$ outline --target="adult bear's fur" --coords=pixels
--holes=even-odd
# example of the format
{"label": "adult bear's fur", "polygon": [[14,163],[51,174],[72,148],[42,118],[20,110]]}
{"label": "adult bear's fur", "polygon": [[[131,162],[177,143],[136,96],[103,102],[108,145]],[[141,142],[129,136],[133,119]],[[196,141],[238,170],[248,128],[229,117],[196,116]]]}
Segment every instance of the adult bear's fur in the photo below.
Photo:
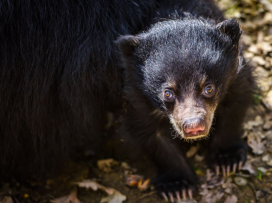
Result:
{"label": "adult bear's fur", "polygon": [[39,170],[47,171],[53,167],[57,168],[61,160],[65,160],[75,147],[88,140],[93,143],[98,142],[92,134],[99,136],[100,121],[103,117],[106,110],[111,106],[119,105],[122,96],[121,83],[121,71],[118,66],[117,53],[114,42],[119,35],[137,33],[149,24],[154,13],[156,6],[154,1],[138,0],[113,0],[109,1],[91,0],[76,1],[48,0],[21,1],[13,0],[11,1],[3,1],[0,5],[0,89],[1,93],[0,108],[0,149],[1,171],[5,176],[7,172],[21,171],[23,175],[29,172]]}

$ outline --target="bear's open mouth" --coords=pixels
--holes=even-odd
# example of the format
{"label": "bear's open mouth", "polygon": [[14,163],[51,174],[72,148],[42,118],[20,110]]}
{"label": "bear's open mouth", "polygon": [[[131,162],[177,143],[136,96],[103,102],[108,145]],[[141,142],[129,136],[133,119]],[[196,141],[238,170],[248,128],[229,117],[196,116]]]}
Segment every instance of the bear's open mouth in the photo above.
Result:
{"label": "bear's open mouth", "polygon": [[204,130],[197,130],[199,131],[194,131],[187,133],[189,132],[184,132],[185,136],[187,137],[191,137],[200,135],[204,135]]}
{"label": "bear's open mouth", "polygon": [[204,134],[203,135],[203,130],[202,133],[197,134],[199,135],[195,135],[185,134],[184,138],[187,139],[197,139],[202,138],[208,136]]}

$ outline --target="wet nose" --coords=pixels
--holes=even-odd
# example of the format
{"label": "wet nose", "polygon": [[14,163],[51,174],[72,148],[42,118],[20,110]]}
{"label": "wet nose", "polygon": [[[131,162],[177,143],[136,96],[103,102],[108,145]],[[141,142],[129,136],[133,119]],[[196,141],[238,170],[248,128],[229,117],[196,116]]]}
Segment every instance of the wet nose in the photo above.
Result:
{"label": "wet nose", "polygon": [[199,118],[193,118],[195,119],[190,119],[185,121],[184,124],[184,125],[183,129],[186,134],[186,136],[193,137],[191,136],[196,136],[202,133],[205,129],[205,124],[204,120],[203,120]]}

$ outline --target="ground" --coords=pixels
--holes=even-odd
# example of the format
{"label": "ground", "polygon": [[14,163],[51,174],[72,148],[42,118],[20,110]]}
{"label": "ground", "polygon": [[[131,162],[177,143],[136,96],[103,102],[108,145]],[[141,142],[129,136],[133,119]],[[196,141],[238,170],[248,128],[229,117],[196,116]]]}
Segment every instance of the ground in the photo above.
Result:
{"label": "ground", "polygon": [[[249,148],[248,157],[248,161],[241,172],[224,177],[217,176],[208,170],[203,159],[203,149],[200,143],[191,147],[186,155],[191,158],[194,168],[199,178],[199,188],[196,192],[193,200],[188,199],[180,202],[199,202],[203,203],[224,202],[224,203],[247,202],[253,203],[258,202],[272,202],[272,80],[272,2],[268,0],[253,1],[255,0],[217,0],[218,6],[225,11],[227,18],[234,17],[238,19],[244,32],[243,31],[242,41],[245,46],[244,56],[248,62],[253,64],[257,67],[255,71],[259,86],[263,93],[262,95],[255,95],[255,106],[249,110],[244,127],[244,139],[248,144]],[[122,140],[118,139],[105,143],[104,148],[108,150],[100,156],[98,163],[94,163],[86,161],[79,163],[70,163],[65,166],[66,170],[58,176],[47,180],[44,182],[39,182],[34,178],[20,183],[16,178],[13,181],[0,183],[0,203],[35,202],[50,202],[61,203],[72,202],[76,203],[81,202],[87,203],[104,202],[118,203],[123,201],[129,203],[166,202],[157,196],[153,186],[147,182],[155,176],[155,169],[145,156],[138,152],[136,148],[132,146],[124,145]],[[114,127],[108,125],[107,133],[111,135],[114,131]],[[112,160],[102,160],[113,158]]]}

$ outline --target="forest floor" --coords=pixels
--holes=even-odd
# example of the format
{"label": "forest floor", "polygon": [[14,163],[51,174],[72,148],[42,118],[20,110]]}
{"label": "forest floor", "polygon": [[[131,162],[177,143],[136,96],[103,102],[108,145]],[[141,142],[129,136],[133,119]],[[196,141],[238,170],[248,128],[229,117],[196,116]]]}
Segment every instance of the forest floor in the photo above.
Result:
{"label": "forest floor", "polygon": [[[242,42],[245,46],[244,56],[247,61],[257,67],[255,72],[259,86],[264,94],[255,96],[255,106],[249,110],[247,119],[244,125],[244,140],[249,145],[248,160],[242,171],[225,177],[216,175],[207,169],[200,144],[192,146],[187,153],[199,178],[199,187],[193,199],[182,200],[183,203],[191,203],[195,202],[208,203],[218,202],[227,203],[255,203],[272,202],[272,3],[268,0],[217,0],[218,5],[225,13],[228,18],[234,17],[238,19],[243,30]],[[104,202],[119,203],[123,202],[134,203],[166,202],[157,196],[156,192],[150,181],[155,175],[155,169],[148,159],[132,146],[126,144],[120,139],[104,144],[107,150],[96,164],[90,163],[68,163],[64,172],[57,177],[41,182],[30,180],[23,183],[16,180],[7,183],[1,182],[0,187],[0,203],[37,202],[72,203],[94,203]],[[113,133],[114,128],[110,127],[106,133]]]}

